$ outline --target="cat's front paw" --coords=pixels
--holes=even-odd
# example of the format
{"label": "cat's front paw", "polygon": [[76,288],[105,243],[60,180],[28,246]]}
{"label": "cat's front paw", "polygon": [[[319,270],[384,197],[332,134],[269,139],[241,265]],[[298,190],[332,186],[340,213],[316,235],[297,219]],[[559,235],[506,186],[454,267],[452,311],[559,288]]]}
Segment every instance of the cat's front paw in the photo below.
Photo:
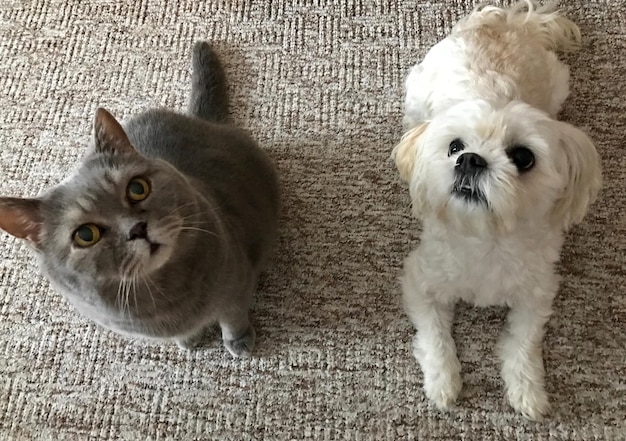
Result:
{"label": "cat's front paw", "polygon": [[204,330],[196,333],[189,336],[182,337],[178,338],[175,338],[175,341],[180,348],[183,349],[190,350],[196,348],[204,337]]}
{"label": "cat's front paw", "polygon": [[250,357],[255,344],[255,333],[254,329],[251,324],[242,336],[235,339],[225,339],[224,344],[226,348],[233,356],[238,357]]}

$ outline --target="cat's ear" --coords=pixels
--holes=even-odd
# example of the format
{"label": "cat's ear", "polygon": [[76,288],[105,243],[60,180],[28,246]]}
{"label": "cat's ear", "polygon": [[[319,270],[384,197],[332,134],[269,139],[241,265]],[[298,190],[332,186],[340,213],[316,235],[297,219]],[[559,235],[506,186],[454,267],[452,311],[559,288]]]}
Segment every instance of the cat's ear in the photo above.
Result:
{"label": "cat's ear", "polygon": [[125,132],[119,123],[108,111],[103,108],[98,108],[95,113],[94,126],[94,136],[95,150],[99,152],[117,154],[136,154],[136,151],[130,142]]}
{"label": "cat's ear", "polygon": [[41,202],[37,199],[7,198],[3,196],[0,200],[0,228],[20,239],[26,239],[36,245],[40,242],[43,219],[41,213]]}

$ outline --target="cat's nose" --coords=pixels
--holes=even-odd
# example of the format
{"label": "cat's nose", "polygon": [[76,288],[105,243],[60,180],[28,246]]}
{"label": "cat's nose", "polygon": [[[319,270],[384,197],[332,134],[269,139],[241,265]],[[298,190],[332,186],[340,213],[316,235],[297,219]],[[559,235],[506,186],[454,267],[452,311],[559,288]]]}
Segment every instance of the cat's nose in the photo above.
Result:
{"label": "cat's nose", "polygon": [[147,239],[147,223],[145,222],[137,222],[131,229],[129,233],[128,240],[145,239]]}

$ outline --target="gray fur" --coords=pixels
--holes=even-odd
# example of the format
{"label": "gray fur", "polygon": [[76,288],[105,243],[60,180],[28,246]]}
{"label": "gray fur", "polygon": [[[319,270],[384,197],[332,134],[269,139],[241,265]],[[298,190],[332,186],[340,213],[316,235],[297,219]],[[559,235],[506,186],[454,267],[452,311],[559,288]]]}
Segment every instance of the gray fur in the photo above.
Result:
{"label": "gray fur", "polygon": [[[206,327],[216,322],[220,324],[225,345],[235,356],[248,356],[254,345],[255,333],[247,317],[259,274],[264,268],[275,241],[280,197],[275,168],[267,156],[244,131],[223,123],[228,113],[226,88],[223,71],[215,54],[207,43],[197,43],[193,51],[192,91],[187,116],[164,110],[151,110],[126,121],[123,132],[107,112],[100,110],[96,117],[94,145],[73,175],[37,199],[38,204],[27,203],[20,212],[14,199],[0,199],[0,227],[20,237],[36,237],[31,241],[38,253],[43,270],[54,286],[85,316],[106,327],[122,334],[175,340],[183,347],[195,346]],[[105,227],[101,240],[91,247],[81,248],[73,244],[73,231],[86,222]],[[128,182],[138,175],[151,183],[150,195],[144,200],[132,205],[126,194]],[[141,222],[147,223],[147,237],[133,239],[129,232]],[[40,223],[39,228],[19,230],[24,218]],[[150,242],[161,244],[155,254],[150,255]]]}
{"label": "gray fur", "polygon": [[188,113],[192,114],[204,119],[215,122],[223,122],[227,119],[229,103],[225,75],[223,70],[216,55],[205,42],[197,42],[194,48],[192,59],[192,88],[194,92],[191,96],[188,107]]}

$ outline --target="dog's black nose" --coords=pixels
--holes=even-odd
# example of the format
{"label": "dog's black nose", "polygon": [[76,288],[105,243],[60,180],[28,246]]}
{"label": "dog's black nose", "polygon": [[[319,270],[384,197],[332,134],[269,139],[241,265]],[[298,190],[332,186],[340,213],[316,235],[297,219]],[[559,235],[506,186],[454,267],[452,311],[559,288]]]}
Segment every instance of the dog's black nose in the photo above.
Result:
{"label": "dog's black nose", "polygon": [[462,153],[458,158],[456,162],[455,169],[464,174],[475,174],[481,172],[486,166],[487,168],[487,163],[484,158],[477,154],[473,153]]}
{"label": "dog's black nose", "polygon": [[147,239],[147,223],[145,222],[139,222],[132,227],[129,233],[129,235],[128,240],[145,239]]}

